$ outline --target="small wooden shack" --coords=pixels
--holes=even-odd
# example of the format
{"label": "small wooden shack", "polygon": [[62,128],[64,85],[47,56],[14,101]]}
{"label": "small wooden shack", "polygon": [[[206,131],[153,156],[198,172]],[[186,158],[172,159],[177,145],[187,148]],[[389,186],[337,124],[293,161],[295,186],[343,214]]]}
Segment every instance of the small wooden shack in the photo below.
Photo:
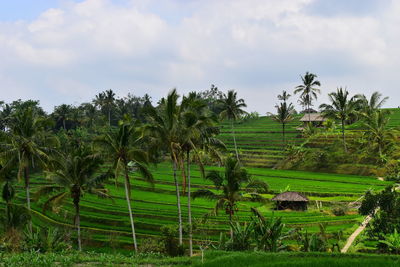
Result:
{"label": "small wooden shack", "polygon": [[289,191],[288,192],[284,192],[277,195],[273,198],[272,197],[272,201],[276,201],[276,209],[279,210],[289,209],[296,210],[307,210],[307,205],[309,201],[309,199],[303,195],[297,192],[293,192]]}
{"label": "small wooden shack", "polygon": [[326,118],[323,117],[321,113],[307,113],[299,120],[303,123],[303,127],[307,126],[306,125],[311,122],[314,127],[321,127],[323,126],[323,122],[326,121]]}

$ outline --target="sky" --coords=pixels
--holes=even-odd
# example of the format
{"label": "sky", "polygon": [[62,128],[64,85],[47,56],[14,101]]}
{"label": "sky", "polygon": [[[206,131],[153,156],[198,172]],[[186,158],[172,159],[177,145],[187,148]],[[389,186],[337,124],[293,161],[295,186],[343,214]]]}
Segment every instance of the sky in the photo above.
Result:
{"label": "sky", "polygon": [[[322,86],[316,106],[329,100],[327,94],[339,87],[345,87],[353,94],[362,93],[368,95],[377,90],[389,97],[386,107],[396,107],[400,105],[397,99],[400,76],[400,1],[375,0],[78,0],[0,0],[0,100],[8,102],[18,99],[37,99],[49,113],[57,105],[64,103],[75,104],[91,101],[97,93],[112,88],[121,98],[129,93],[139,96],[149,93],[155,102],[175,87],[180,94],[207,89],[213,84],[223,91],[234,89],[247,103],[249,111],[256,111],[263,115],[274,110],[274,106],[278,101],[276,96],[284,90],[292,93],[295,86],[301,84],[301,76],[307,71],[317,74]],[[293,95],[290,100],[296,104],[298,97]]]}

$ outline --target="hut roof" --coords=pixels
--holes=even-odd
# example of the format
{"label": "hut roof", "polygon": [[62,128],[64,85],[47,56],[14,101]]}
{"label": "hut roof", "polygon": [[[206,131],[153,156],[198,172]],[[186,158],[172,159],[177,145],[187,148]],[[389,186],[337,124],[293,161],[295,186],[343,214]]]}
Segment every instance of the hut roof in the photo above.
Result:
{"label": "hut roof", "polygon": [[307,202],[309,201],[308,198],[301,194],[297,192],[293,192],[287,191],[289,192],[284,192],[277,195],[273,198],[272,197],[272,201],[284,201],[301,202]]}
{"label": "hut roof", "polygon": [[326,121],[326,118],[323,117],[321,113],[306,113],[300,120],[300,121],[305,122],[309,121],[316,122],[322,122]]}

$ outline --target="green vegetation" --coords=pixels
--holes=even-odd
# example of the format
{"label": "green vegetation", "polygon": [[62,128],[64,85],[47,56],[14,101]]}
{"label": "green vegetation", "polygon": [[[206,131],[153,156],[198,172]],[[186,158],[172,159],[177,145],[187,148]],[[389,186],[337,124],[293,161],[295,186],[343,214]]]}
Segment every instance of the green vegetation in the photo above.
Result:
{"label": "green vegetation", "polygon": [[[392,184],[400,178],[400,163],[397,159],[400,150],[396,143],[398,135],[390,122],[398,113],[380,109],[384,99],[376,92],[369,101],[365,96],[358,95],[348,100],[348,92],[342,89],[330,94],[331,103],[322,105],[322,116],[331,118],[322,124],[310,121],[300,125],[299,118],[312,112],[311,107],[319,92],[320,83],[314,74],[306,72],[302,85],[295,88],[306,110],[297,115],[292,104],[286,102],[290,96],[285,90],[277,99],[283,101],[277,108],[278,114],[265,117],[243,111],[246,104],[232,89],[226,95],[213,86],[209,91],[193,92],[181,98],[174,89],[154,107],[149,96],[117,98],[112,90],[100,93],[91,103],[84,103],[77,107],[66,105],[57,106],[52,114],[47,115],[35,101],[17,101],[4,105],[0,113],[0,177],[2,186],[0,251],[5,253],[30,251],[71,253],[74,248],[88,250],[114,252],[134,249],[136,256],[122,259],[120,264],[150,262],[160,264],[199,264],[199,258],[168,259],[157,261],[152,258],[139,258],[147,253],[174,256],[201,254],[201,261],[210,254],[209,264],[219,264],[223,258],[227,263],[234,257],[241,263],[241,254],[207,253],[211,248],[228,251],[311,252],[337,252],[363,219],[363,215],[374,216],[369,238],[358,239],[369,246],[362,251],[376,250],[399,254],[399,229],[396,221],[398,198]],[[296,191],[309,198],[307,211],[276,210],[276,204],[271,200],[277,193]],[[263,259],[265,254],[255,253],[255,262],[242,263],[258,265],[257,259]],[[58,260],[71,264],[77,259],[67,256]],[[7,259],[14,260],[14,255],[5,254]],[[321,254],[327,263],[331,260],[325,254]],[[279,255],[271,254],[277,261],[281,262]],[[384,175],[387,179],[377,179],[377,175]],[[336,122],[340,122],[340,129],[336,129]],[[46,257],[37,259],[46,263]],[[313,261],[307,258],[303,264]]]}

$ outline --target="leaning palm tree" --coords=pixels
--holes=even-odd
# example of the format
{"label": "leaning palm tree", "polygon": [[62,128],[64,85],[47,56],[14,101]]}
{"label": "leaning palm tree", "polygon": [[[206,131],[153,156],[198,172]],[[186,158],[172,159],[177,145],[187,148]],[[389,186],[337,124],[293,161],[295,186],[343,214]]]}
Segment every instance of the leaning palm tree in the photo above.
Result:
{"label": "leaning palm tree", "polygon": [[76,228],[77,232],[78,250],[82,251],[81,239],[80,216],[80,203],[81,199],[85,193],[92,193],[102,197],[108,197],[107,190],[103,187],[102,183],[110,176],[109,173],[99,174],[103,161],[100,154],[95,154],[87,147],[81,146],[72,153],[66,154],[62,154],[56,157],[52,158],[49,170],[47,176],[54,184],[43,186],[35,194],[37,198],[51,193],[51,197],[46,200],[43,206],[43,210],[46,211],[49,207],[60,206],[67,198],[71,198],[75,209],[74,224]]}
{"label": "leaning palm tree", "polygon": [[[31,206],[30,203],[30,170],[37,165],[47,166],[46,164],[49,159],[49,155],[55,151],[54,149],[58,146],[58,139],[53,136],[48,135],[46,131],[45,131],[48,121],[43,118],[38,116],[32,108],[28,107],[17,111],[12,117],[10,124],[10,131],[4,134],[5,141],[0,146],[0,158],[7,159],[13,162],[16,162],[18,166],[18,180],[21,180],[22,176],[24,177],[27,208],[30,213]],[[30,230],[32,226],[30,222],[29,226]]]}
{"label": "leaning palm tree", "polygon": [[317,76],[315,74],[308,72],[303,76],[301,76],[302,81],[303,83],[295,88],[294,93],[296,94],[300,93],[300,98],[306,100],[305,104],[307,108],[307,112],[309,113],[309,122],[311,122],[310,107],[312,104],[312,100],[317,99],[317,95],[320,93],[320,89],[316,87],[320,87],[321,85],[320,81],[316,80]]}
{"label": "leaning palm tree", "polygon": [[[210,171],[205,178],[213,182],[217,189],[222,190],[222,194],[217,194],[210,190],[202,189],[197,191],[192,194],[193,199],[199,197],[203,197],[215,200],[217,201],[212,213],[217,214],[220,209],[225,209],[225,213],[228,215],[229,221],[231,226],[233,225],[233,217],[238,210],[237,204],[239,201],[245,199],[241,191],[244,189],[243,184],[247,184],[246,188],[255,190],[249,193],[254,196],[256,200],[261,200],[259,193],[266,193],[268,190],[268,185],[264,182],[257,180],[252,180],[249,173],[244,169],[236,159],[230,158],[225,159],[225,169],[223,174],[216,170]],[[233,232],[231,227],[231,237],[233,237]]]}
{"label": "leaning palm tree", "polygon": [[291,102],[289,105],[285,102],[280,103],[280,105],[276,105],[277,110],[277,114],[271,114],[271,118],[275,121],[282,124],[282,133],[283,145],[287,144],[286,143],[285,134],[285,130],[286,124],[293,120],[295,118],[293,117],[294,111],[294,107]]}
{"label": "leaning palm tree", "polygon": [[162,99],[158,108],[150,107],[146,110],[148,123],[146,126],[146,130],[151,138],[151,143],[158,146],[159,150],[163,150],[168,153],[172,163],[173,171],[173,175],[176,192],[178,219],[179,245],[183,245],[183,233],[182,218],[180,194],[179,185],[177,177],[177,172],[178,168],[183,169],[184,161],[182,130],[182,109],[178,102],[179,95],[177,93],[176,89],[173,89],[168,95],[166,99]]}
{"label": "leaning palm tree", "polygon": [[143,136],[143,132],[137,123],[130,122],[129,118],[125,117],[125,121],[120,121],[118,131],[108,133],[96,140],[104,149],[105,154],[112,158],[116,182],[119,175],[119,171],[123,172],[125,179],[124,183],[125,189],[125,194],[131,225],[133,242],[135,251],[138,249],[134,222],[133,212],[131,206],[131,186],[129,174],[130,170],[137,172],[148,182],[153,183],[153,177],[152,175],[146,166],[148,162],[148,154],[141,148],[141,144]]}
{"label": "leaning palm tree", "polygon": [[243,99],[237,99],[237,94],[238,93],[233,90],[229,90],[227,94],[228,95],[223,95],[222,99],[218,99],[217,101],[221,106],[222,111],[221,111],[220,115],[221,119],[227,119],[229,120],[231,124],[232,136],[233,138],[235,151],[237,160],[239,161],[239,157],[236,140],[234,129],[234,122],[238,119],[244,114],[246,114],[246,112],[242,109],[246,107],[247,107]]}
{"label": "leaning palm tree", "polygon": [[344,151],[348,152],[347,151],[346,141],[345,136],[345,125],[348,120],[356,113],[358,102],[355,97],[350,97],[348,90],[341,88],[337,88],[337,92],[333,92],[328,94],[329,99],[332,104],[321,104],[319,108],[321,109],[324,117],[341,121],[341,128]]}

